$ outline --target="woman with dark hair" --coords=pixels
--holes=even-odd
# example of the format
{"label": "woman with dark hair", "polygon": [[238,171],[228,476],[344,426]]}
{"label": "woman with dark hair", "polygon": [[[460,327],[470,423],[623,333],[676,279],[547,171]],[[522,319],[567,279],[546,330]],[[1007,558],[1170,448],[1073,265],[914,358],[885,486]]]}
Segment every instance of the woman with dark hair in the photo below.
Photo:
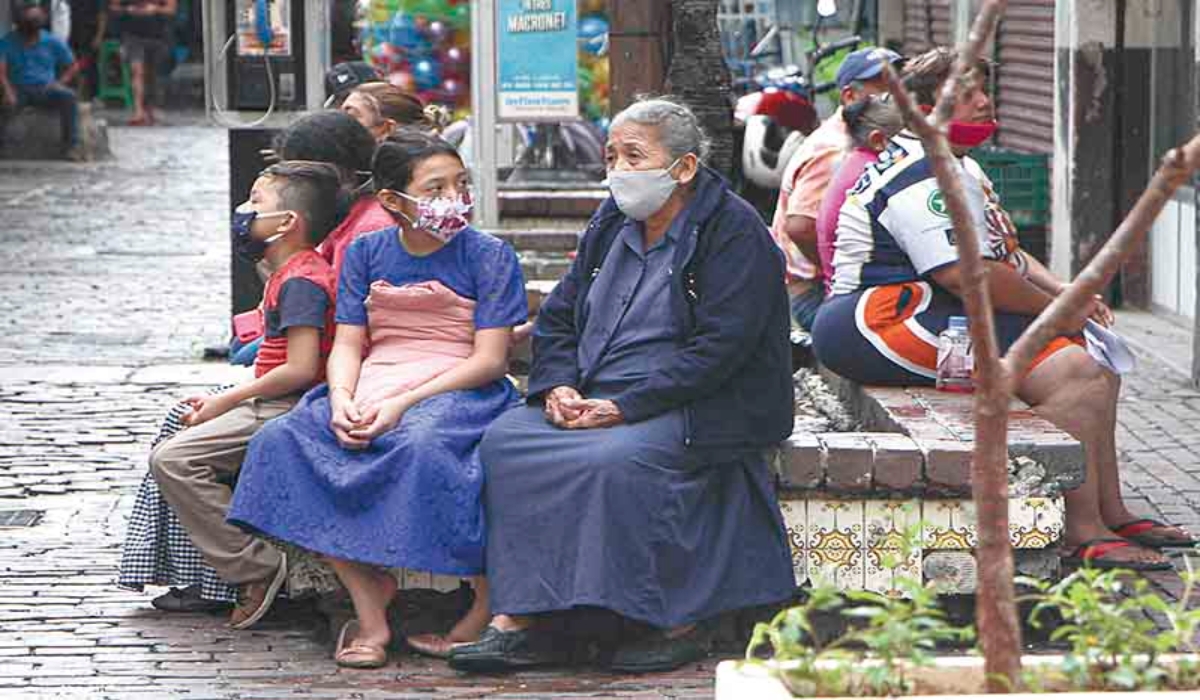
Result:
{"label": "woman with dark hair", "polygon": [[903,129],[903,120],[897,107],[884,97],[869,95],[842,108],[842,118],[846,126],[852,148],[844,155],[822,197],[816,220],[817,246],[826,296],[831,289],[834,269],[833,262],[838,216],[849,192],[869,165],[876,162],[891,138]]}
{"label": "woman with dark hair", "polygon": [[438,105],[427,105],[419,98],[389,83],[379,82],[369,82],[355,87],[346,98],[339,109],[355,119],[372,133],[380,143],[399,128],[414,127],[438,134],[449,122],[449,115],[446,109]]}
{"label": "woman with dark hair", "polygon": [[317,250],[339,273],[346,248],[359,235],[379,230],[394,225],[393,219],[375,197],[370,184],[371,161],[377,144],[373,135],[354,118],[339,111],[325,111],[306,115],[277,136],[273,145],[274,153],[286,160],[308,160],[331,163],[340,166],[346,181],[355,189],[357,196],[342,223],[329,235]]}
{"label": "woman with dark hair", "polygon": [[[139,491],[123,546],[118,585],[140,591],[146,585],[171,586],[170,590],[151,601],[155,607],[166,611],[193,612],[223,608],[236,600],[236,587],[220,579],[196,549],[168,503],[161,497],[156,480],[148,472]],[[392,218],[373,195],[366,183],[375,143],[368,131],[346,114],[331,111],[311,114],[297,121],[277,136],[273,145],[274,154],[283,160],[324,162],[337,166],[346,185],[358,191],[347,214],[317,249],[338,273],[345,247],[357,236],[393,225]],[[158,444],[183,429],[182,417],[191,410],[190,404],[181,401],[170,410],[153,444]],[[242,364],[253,364],[257,346],[252,345],[242,349],[235,361]],[[228,387],[216,387],[214,393]]]}
{"label": "woman with dark hair", "polygon": [[386,568],[400,567],[475,578],[475,604],[447,635],[408,640],[417,650],[444,656],[455,642],[473,641],[489,620],[488,592],[483,580],[484,524],[481,497],[483,474],[477,447],[488,424],[518,401],[516,391],[504,377],[512,328],[528,316],[518,257],[506,243],[467,226],[471,204],[465,168],[455,149],[441,139],[416,130],[401,130],[378,147],[372,167],[378,199],[395,218],[395,226],[359,238],[347,249],[339,283],[336,338],[327,369],[328,385],[311,390],[291,413],[267,424],[250,445],[228,519],[248,529],[324,555],[350,593],[357,616],[340,630],[335,660],[343,667],[383,667],[391,634],[385,612],[398,586]]}

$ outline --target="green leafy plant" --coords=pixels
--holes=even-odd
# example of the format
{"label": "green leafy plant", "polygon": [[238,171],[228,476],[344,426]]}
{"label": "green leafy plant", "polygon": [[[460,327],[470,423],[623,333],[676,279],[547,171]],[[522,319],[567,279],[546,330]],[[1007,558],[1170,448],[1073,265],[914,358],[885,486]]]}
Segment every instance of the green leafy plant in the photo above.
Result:
{"label": "green leafy plant", "polygon": [[773,659],[782,664],[775,668],[779,678],[793,695],[803,697],[821,694],[843,694],[849,691],[849,664],[853,659],[846,651],[839,648],[840,639],[823,646],[814,620],[821,613],[832,613],[844,605],[844,598],[841,592],[828,584],[811,588],[803,603],[780,612],[768,623],[757,623],[746,651],[746,662],[758,663],[757,652],[769,644]]}
{"label": "green leafy plant", "polygon": [[[1197,578],[1190,561],[1186,560],[1187,569],[1182,575],[1185,589],[1177,602],[1168,602],[1150,588],[1150,582],[1127,571],[1083,568],[1056,582],[1022,578],[1018,581],[1035,592],[1023,598],[1035,602],[1028,619],[1033,628],[1041,628],[1047,619],[1059,618],[1061,622],[1051,633],[1050,640],[1065,642],[1069,648],[1063,659],[1062,672],[1068,685],[1077,690],[1146,690],[1193,687],[1200,678],[1200,668],[1185,660],[1169,668],[1160,663],[1161,655],[1172,652],[1194,651],[1193,641],[1200,626],[1200,609],[1187,609]],[[1147,613],[1154,613],[1169,626],[1164,630]],[[1027,673],[1029,685],[1040,686],[1040,680]]]}
{"label": "green leafy plant", "polygon": [[867,591],[852,591],[845,594],[856,605],[843,611],[843,615],[865,621],[866,625],[846,633],[847,642],[864,647],[871,662],[862,668],[860,676],[864,690],[877,695],[900,695],[912,692],[910,670],[933,665],[935,651],[939,644],[968,642],[974,637],[971,627],[956,627],[948,622],[943,611],[939,608],[935,589],[909,577],[898,577],[897,585],[903,597],[887,596]]}
{"label": "green leafy plant", "polygon": [[[937,590],[912,577],[896,576],[897,596],[865,591],[842,592],[829,585],[814,586],[802,604],[779,613],[771,622],[757,624],[746,652],[747,662],[756,662],[756,653],[769,643],[776,663],[775,671],[793,695],[868,694],[898,695],[912,692],[911,669],[932,664],[936,648],[941,643],[970,641],[973,630],[952,625],[938,606]],[[895,551],[884,556],[883,567],[894,569],[920,547],[920,523],[905,529]],[[857,624],[825,645],[813,621],[818,615],[836,613]]]}
{"label": "green leafy plant", "polygon": [[[906,695],[914,691],[913,670],[933,664],[938,646],[972,641],[974,629],[952,625],[938,605],[938,589],[913,577],[897,575],[890,595],[867,591],[841,591],[828,584],[811,587],[803,603],[778,613],[770,622],[757,624],[746,651],[746,663],[761,663],[760,652],[770,649],[773,673],[798,697],[825,695]],[[1025,670],[1022,683],[1029,691],[1194,689],[1200,686],[1200,664],[1183,658],[1163,665],[1162,656],[1172,652],[1193,652],[1200,629],[1200,609],[1188,606],[1200,576],[1186,557],[1182,593],[1177,601],[1166,600],[1152,589],[1149,580],[1127,571],[1083,568],[1056,582],[1022,577],[1017,582],[1032,591],[1021,599],[1033,603],[1028,622],[1035,629],[1054,623],[1050,638],[1069,646],[1060,671],[1048,674],[1045,667]],[[881,564],[892,570],[913,557],[922,543],[920,523],[894,534]],[[827,640],[819,623],[841,618],[847,629]]]}

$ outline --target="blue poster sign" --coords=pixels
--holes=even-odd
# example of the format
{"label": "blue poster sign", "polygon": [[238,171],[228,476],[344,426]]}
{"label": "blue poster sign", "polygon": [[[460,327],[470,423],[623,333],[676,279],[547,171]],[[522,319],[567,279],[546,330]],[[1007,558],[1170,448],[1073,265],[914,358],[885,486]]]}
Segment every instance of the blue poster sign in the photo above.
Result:
{"label": "blue poster sign", "polygon": [[497,55],[498,119],[508,121],[564,120],[577,118],[579,109],[577,89],[577,23],[576,0],[498,0]]}

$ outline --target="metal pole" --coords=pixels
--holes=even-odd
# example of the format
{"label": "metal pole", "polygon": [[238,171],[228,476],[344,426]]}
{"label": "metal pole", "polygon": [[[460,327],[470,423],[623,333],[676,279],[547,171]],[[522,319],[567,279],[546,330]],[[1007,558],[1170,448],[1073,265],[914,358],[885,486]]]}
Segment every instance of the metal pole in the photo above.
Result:
{"label": "metal pole", "polygon": [[972,0],[956,0],[954,10],[954,42],[955,46],[959,46],[965,43],[968,39],[974,14],[972,6]]}
{"label": "metal pole", "polygon": [[331,33],[330,19],[332,8],[330,0],[308,0],[303,2],[305,29],[305,47],[304,65],[306,108],[311,111],[322,110],[325,98],[324,89],[324,75],[330,67],[331,59],[330,37]]}
{"label": "metal pole", "polygon": [[[215,94],[224,95],[226,90],[226,73],[223,69],[225,57],[220,55],[226,40],[224,29],[226,25],[225,3],[201,3],[204,52],[204,84],[206,117],[213,119]],[[228,106],[227,100],[220,101]]]}
{"label": "metal pole", "polygon": [[[1197,291],[1195,304],[1193,308],[1193,332],[1191,382],[1200,389],[1200,274],[1197,274],[1194,283]],[[1193,78],[1195,86],[1200,86],[1200,10],[1193,9],[1193,25],[1191,29],[1193,44]],[[1193,201],[1197,227],[1191,244],[1195,246],[1195,250],[1200,254],[1200,187],[1193,181]],[[1196,93],[1195,112],[1200,127],[1200,92]],[[1189,241],[1181,241],[1181,245],[1187,245]],[[1200,255],[1195,258],[1200,260]]]}
{"label": "metal pole", "polygon": [[473,157],[475,206],[474,225],[482,229],[495,229],[499,223],[499,210],[497,194],[497,170],[498,156],[497,141],[496,68],[495,64],[496,18],[495,0],[471,0],[471,12],[472,70],[471,74],[472,108],[471,131]]}

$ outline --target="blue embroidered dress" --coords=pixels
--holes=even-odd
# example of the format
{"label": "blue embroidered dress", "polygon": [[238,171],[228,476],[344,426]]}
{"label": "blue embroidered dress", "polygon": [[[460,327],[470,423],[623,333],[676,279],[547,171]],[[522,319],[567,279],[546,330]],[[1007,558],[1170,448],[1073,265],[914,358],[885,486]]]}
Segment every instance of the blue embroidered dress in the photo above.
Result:
{"label": "blue embroidered dress", "polygon": [[[398,425],[362,450],[344,450],[331,430],[328,388],[322,385],[309,392],[291,412],[266,424],[250,444],[228,517],[232,523],[322,554],[382,566],[403,567],[454,575],[473,575],[483,571],[484,524],[481,500],[483,473],[477,450],[485,428],[519,398],[506,378],[475,389],[448,392],[426,399],[406,411]],[[369,326],[373,344],[371,352],[382,352],[379,342],[403,342],[421,329],[391,328],[377,336],[378,324],[389,321],[373,302],[378,290],[432,285],[474,306],[474,329],[510,327],[527,319],[527,304],[519,263],[510,246],[493,237],[468,228],[432,255],[414,256],[403,248],[396,227],[362,236],[349,247],[341,273],[337,303],[337,323]],[[369,352],[356,394],[382,387],[364,387]]]}

